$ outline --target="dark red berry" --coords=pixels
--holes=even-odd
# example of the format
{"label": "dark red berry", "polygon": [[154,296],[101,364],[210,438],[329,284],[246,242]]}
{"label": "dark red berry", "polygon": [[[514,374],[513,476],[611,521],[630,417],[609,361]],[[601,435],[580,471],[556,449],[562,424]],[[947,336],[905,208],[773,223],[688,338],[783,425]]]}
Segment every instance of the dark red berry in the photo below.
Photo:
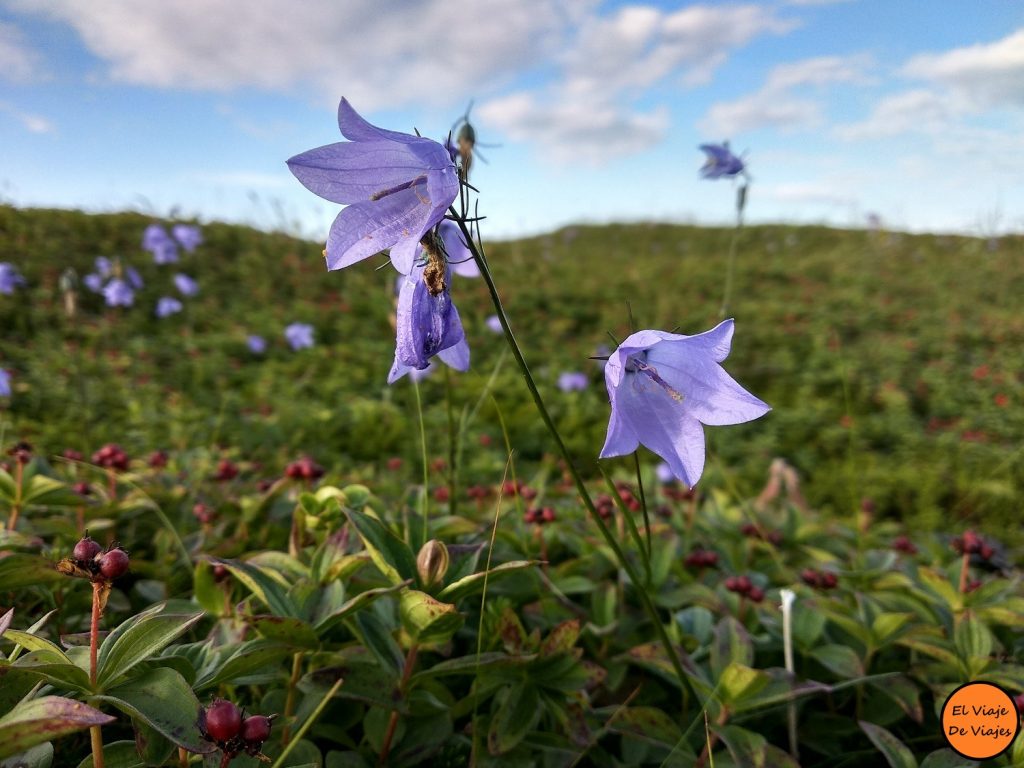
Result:
{"label": "dark red berry", "polygon": [[206,708],[204,717],[206,734],[212,739],[219,742],[226,742],[236,737],[240,732],[242,725],[241,710],[234,704],[226,700],[216,700],[210,706]]}
{"label": "dark red berry", "polygon": [[84,482],[80,482],[73,485],[73,491],[82,496],[86,496],[91,495],[91,487],[88,483]]}
{"label": "dark red berry", "polygon": [[148,463],[151,468],[158,469],[166,467],[169,458],[167,453],[162,450],[152,452],[148,460]]}
{"label": "dark red berry", "polygon": [[917,548],[909,538],[903,534],[894,539],[891,546],[895,550],[903,553],[912,555],[917,553]]}
{"label": "dark red berry", "polygon": [[536,498],[538,492],[534,489],[533,489],[524,485],[519,488],[519,493],[522,498],[527,501],[530,501]]}
{"label": "dark red berry", "polygon": [[395,471],[399,470],[402,466],[403,462],[401,458],[397,457],[393,457],[387,460],[387,468],[391,471]]}
{"label": "dark red berry", "polygon": [[822,588],[827,590],[835,588],[837,585],[838,580],[836,574],[827,571],[820,574],[820,584]]}
{"label": "dark red berry", "polygon": [[549,523],[555,521],[555,513],[552,507],[543,507],[540,512],[543,523]]}
{"label": "dark red berry", "polygon": [[819,573],[812,569],[808,568],[801,571],[801,579],[806,584],[812,587],[817,587],[821,586],[821,578]]}
{"label": "dark red berry", "polygon": [[73,550],[73,559],[80,563],[91,563],[102,550],[101,545],[89,537],[87,535],[77,542]]}
{"label": "dark red berry", "polygon": [[113,580],[122,576],[127,572],[129,565],[129,558],[127,553],[123,550],[119,548],[114,548],[102,554],[99,559],[99,567],[101,575],[108,580]]}
{"label": "dark red berry", "polygon": [[752,586],[747,594],[748,599],[755,603],[760,603],[764,599],[765,595],[763,590],[756,586]]}
{"label": "dark red berry", "polygon": [[1018,712],[1019,713],[1024,714],[1024,692],[1013,697],[1014,704]]}
{"label": "dark red berry", "polygon": [[241,725],[241,736],[244,741],[261,744],[269,738],[271,730],[271,722],[270,717],[254,715],[246,718]]}
{"label": "dark red berry", "polygon": [[8,451],[8,455],[13,456],[18,463],[23,465],[28,463],[32,458],[32,445],[23,441],[18,443]]}
{"label": "dark red berry", "polygon": [[62,454],[64,458],[70,461],[82,461],[83,455],[79,451],[72,449],[65,449]]}
{"label": "dark red berry", "polygon": [[524,521],[527,523],[540,523],[540,510],[531,508],[526,510],[524,514]]}
{"label": "dark red berry", "polygon": [[994,549],[990,545],[986,543],[982,543],[978,553],[982,559],[987,561],[992,557],[994,553]]}
{"label": "dark red berry", "polygon": [[239,472],[238,466],[228,459],[221,459],[218,464],[217,471],[213,479],[220,482],[229,481],[238,476]]}

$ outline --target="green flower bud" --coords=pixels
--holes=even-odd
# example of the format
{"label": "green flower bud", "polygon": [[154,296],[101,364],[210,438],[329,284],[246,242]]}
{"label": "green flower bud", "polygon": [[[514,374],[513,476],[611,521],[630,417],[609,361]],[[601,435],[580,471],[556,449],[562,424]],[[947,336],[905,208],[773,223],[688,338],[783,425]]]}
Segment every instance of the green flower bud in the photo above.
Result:
{"label": "green flower bud", "polygon": [[447,548],[444,543],[436,539],[432,539],[422,546],[417,557],[417,571],[424,588],[431,588],[442,583],[449,567],[450,559]]}

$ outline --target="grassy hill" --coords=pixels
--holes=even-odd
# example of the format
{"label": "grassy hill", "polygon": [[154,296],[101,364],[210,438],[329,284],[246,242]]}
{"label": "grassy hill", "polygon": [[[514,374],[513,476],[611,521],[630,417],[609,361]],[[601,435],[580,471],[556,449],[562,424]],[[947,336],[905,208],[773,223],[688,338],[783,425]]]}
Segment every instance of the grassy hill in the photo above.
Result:
{"label": "grassy hill", "polygon": [[[205,243],[175,265],[156,265],[139,245],[148,217],[0,207],[0,260],[14,263],[28,281],[26,287],[0,299],[0,367],[12,372],[13,397],[0,401],[4,445],[25,438],[52,455],[68,447],[87,453],[112,440],[137,457],[154,450],[197,451],[256,463],[253,472],[272,475],[302,452],[358,481],[383,473],[388,458],[401,457],[414,481],[420,448],[416,403],[411,382],[385,385],[393,354],[393,269],[373,270],[383,257],[334,274],[324,271],[321,245],[223,223],[202,226]],[[1024,285],[1024,237],[1004,238],[995,244],[972,238],[845,231],[819,227],[764,226],[746,229],[741,235],[732,307],[737,329],[727,368],[743,385],[773,406],[773,413],[751,424],[708,430],[709,464],[702,486],[750,496],[764,483],[771,458],[781,456],[798,468],[810,503],[845,515],[869,498],[878,512],[937,529],[964,518],[995,530],[1019,515],[1024,485],[1024,319],[1018,304]],[[717,323],[729,230],[655,224],[572,227],[540,238],[488,244],[488,255],[515,331],[576,454],[591,468],[604,436],[609,409],[595,350],[629,333],[630,307],[637,327],[697,333]],[[474,360],[468,375],[436,370],[421,385],[430,457],[448,457],[449,418],[466,414],[461,481],[494,483],[503,470],[502,421],[527,473],[554,470],[549,444],[501,338],[484,323],[492,312],[482,282],[455,278],[452,292],[464,321]],[[78,315],[66,318],[58,279],[68,265],[83,277],[100,254],[137,268],[145,283],[131,308],[107,309],[101,297],[80,286]],[[200,292],[180,314],[158,320],[153,311],[159,296],[176,295],[171,278],[179,270],[200,281]],[[316,347],[293,353],[283,341],[283,327],[296,320],[315,326]],[[581,393],[562,393],[554,386],[560,372],[588,371],[592,385]],[[270,342],[263,356],[248,351],[245,337],[255,332]]]}

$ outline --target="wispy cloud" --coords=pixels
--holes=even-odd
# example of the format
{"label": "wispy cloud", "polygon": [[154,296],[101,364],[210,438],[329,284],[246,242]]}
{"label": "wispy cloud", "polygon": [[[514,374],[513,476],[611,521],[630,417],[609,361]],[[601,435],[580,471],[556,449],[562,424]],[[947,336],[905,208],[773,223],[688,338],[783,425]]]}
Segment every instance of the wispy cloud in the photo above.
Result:
{"label": "wispy cloud", "polygon": [[39,134],[54,133],[57,129],[51,121],[44,117],[33,113],[27,112],[6,101],[0,101],[0,113],[5,113],[22,125],[24,129],[32,133]]}
{"label": "wispy cloud", "polygon": [[826,56],[778,65],[769,72],[760,90],[736,100],[719,102],[711,106],[700,127],[709,134],[729,136],[766,127],[789,131],[809,129],[819,126],[825,120],[821,100],[793,94],[797,89],[812,87],[819,89],[824,86],[838,84],[862,84],[870,82],[867,72],[871,65],[869,59],[863,56],[844,57]]}
{"label": "wispy cloud", "polygon": [[22,83],[30,81],[38,76],[39,55],[27,45],[21,32],[16,26],[8,23],[0,22],[0,79],[16,83]]}

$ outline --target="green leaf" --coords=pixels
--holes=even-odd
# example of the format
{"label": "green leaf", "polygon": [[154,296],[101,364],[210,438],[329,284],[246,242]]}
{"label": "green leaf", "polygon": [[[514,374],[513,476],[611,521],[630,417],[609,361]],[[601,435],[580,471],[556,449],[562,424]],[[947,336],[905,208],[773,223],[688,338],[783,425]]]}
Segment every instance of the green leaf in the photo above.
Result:
{"label": "green leaf", "polygon": [[214,577],[213,567],[207,560],[198,560],[195,564],[193,576],[193,595],[197,603],[208,613],[216,617],[223,616],[225,609],[225,592],[217,583]]}
{"label": "green leaf", "polygon": [[888,642],[907,622],[910,618],[910,614],[896,613],[880,613],[875,619],[872,624],[871,631],[876,645],[881,646]]}
{"label": "green leaf", "polygon": [[754,768],[763,768],[765,764],[765,754],[767,743],[764,737],[749,730],[733,725],[717,726],[712,729],[721,739],[726,746],[736,765]]}
{"label": "green leaf", "polygon": [[724,669],[718,681],[720,700],[731,708],[754,696],[766,686],[767,686],[771,679],[765,672],[737,663],[733,663]]}
{"label": "green leaf", "polygon": [[809,655],[840,678],[846,679],[860,677],[865,673],[862,662],[858,655],[848,646],[836,644],[831,644],[815,648]]}
{"label": "green leaf", "polygon": [[407,586],[408,582],[404,582],[395,586],[372,589],[362,592],[345,602],[334,612],[320,620],[315,626],[317,633],[323,633],[352,614],[358,611],[383,596],[397,591]]}
{"label": "green leaf", "polygon": [[39,555],[27,555],[14,553],[0,559],[0,582],[6,590],[21,590],[27,587],[36,587],[65,579],[53,566],[53,562]]}
{"label": "green leaf", "polygon": [[529,681],[522,681],[516,685],[506,689],[497,710],[492,718],[488,732],[488,749],[492,755],[500,755],[508,752],[518,745],[539,719],[541,711],[539,695],[535,687]]}
{"label": "green leaf", "polygon": [[0,759],[0,768],[51,768],[54,755],[54,749],[52,743],[46,742],[37,745],[23,752],[5,759]]}
{"label": "green leaf", "polygon": [[70,664],[71,660],[60,647],[48,639],[20,630],[7,629],[3,634],[6,639],[31,652],[40,652],[42,658]]}
{"label": "green leaf", "polygon": [[[978,764],[976,761],[970,760],[959,755],[950,749],[939,749],[926,756],[920,764],[920,768],[975,768]],[[1012,765],[1019,765],[1016,761]]]}
{"label": "green leaf", "polygon": [[985,624],[969,613],[965,613],[957,622],[954,631],[954,644],[960,657],[966,661],[975,658],[988,658],[992,653],[994,639],[991,632]]}
{"label": "green leaf", "polygon": [[250,617],[249,622],[258,633],[265,638],[283,643],[293,648],[301,648],[314,650],[320,647],[320,640],[310,624],[300,619],[267,615]]}
{"label": "green leaf", "polygon": [[566,653],[572,651],[580,634],[580,624],[578,619],[573,619],[561,623],[553,628],[541,644],[540,655],[544,657],[559,653]]}
{"label": "green leaf", "polygon": [[144,675],[112,688],[96,698],[108,702],[130,716],[144,721],[155,730],[176,744],[192,752],[205,753],[214,751],[215,746],[203,738],[198,728],[199,702],[189,685],[176,671],[165,668],[154,668]]}
{"label": "green leaf", "polygon": [[354,618],[364,645],[374,656],[396,676],[401,674],[404,664],[402,651],[389,630],[379,618],[372,612],[362,612]]}
{"label": "green leaf", "polygon": [[147,611],[125,622],[107,636],[99,650],[97,682],[101,689],[123,676],[136,665],[156,655],[164,648],[187,631],[203,617],[203,612],[191,614],[166,614]]}
{"label": "green leaf", "polygon": [[34,475],[24,490],[22,501],[25,506],[67,506],[76,507],[82,505],[82,497],[61,481],[41,475]]}
{"label": "green leaf", "polygon": [[259,599],[266,604],[273,614],[280,617],[299,618],[300,613],[288,597],[286,588],[275,577],[276,571],[233,560],[225,560],[209,557],[209,561],[215,565],[220,564],[229,570],[234,577],[244,585]]}
{"label": "green leaf", "polygon": [[[134,741],[118,741],[103,745],[104,768],[144,768],[146,764],[139,756]],[[93,768],[93,759],[91,753],[81,761],[77,768]]]}
{"label": "green leaf", "polygon": [[34,746],[73,732],[111,723],[116,719],[78,701],[56,696],[45,696],[20,704],[13,710],[0,719],[0,759],[21,753]]}
{"label": "green leaf", "polygon": [[886,729],[866,721],[858,721],[861,728],[875,746],[885,757],[891,768],[918,768],[918,764],[912,753],[902,742]]}
{"label": "green leaf", "polygon": [[91,686],[87,672],[81,667],[69,661],[61,661],[57,659],[48,651],[34,651],[19,658],[12,666],[13,670],[30,674],[62,687],[73,689],[83,693],[91,691]]}
{"label": "green leaf", "polygon": [[193,686],[197,692],[209,688],[260,672],[265,672],[274,668],[280,660],[295,652],[292,647],[272,640],[256,639],[239,645],[226,659],[217,658],[213,668],[205,671]]}
{"label": "green leaf", "polygon": [[746,666],[752,665],[754,656],[753,645],[745,628],[737,620],[730,616],[726,616],[715,626],[713,639],[710,650],[710,661],[712,676],[717,679],[726,667],[734,663]]}
{"label": "green leaf", "polygon": [[519,570],[532,567],[537,564],[537,560],[518,560],[501,564],[489,570],[471,574],[460,579],[448,585],[438,593],[438,598],[450,602],[455,603],[464,598],[482,591],[484,584],[485,576],[489,585]]}
{"label": "green leaf", "polygon": [[447,642],[462,625],[464,618],[456,609],[454,605],[440,602],[427,594],[416,590],[404,589],[400,595],[399,612],[404,628],[420,644],[430,644]]}
{"label": "green leaf", "polygon": [[[408,545],[393,533],[379,520],[352,509],[346,509],[345,512],[350,522],[359,534],[368,553],[379,570],[392,584],[397,585],[408,580],[417,583],[417,573],[414,555]],[[350,491],[346,488],[346,494],[351,498]]]}

